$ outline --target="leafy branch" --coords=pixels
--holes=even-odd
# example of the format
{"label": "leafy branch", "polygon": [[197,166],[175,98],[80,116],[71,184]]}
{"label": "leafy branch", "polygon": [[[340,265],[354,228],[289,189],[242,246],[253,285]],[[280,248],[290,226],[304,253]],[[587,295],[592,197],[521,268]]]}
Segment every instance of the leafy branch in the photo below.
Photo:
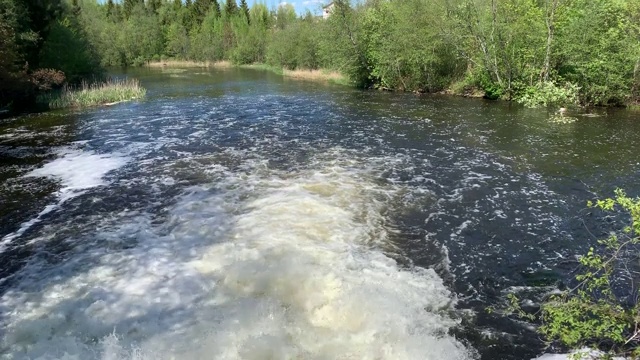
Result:
{"label": "leafy branch", "polygon": [[[607,357],[617,355],[629,356],[633,358],[640,358],[640,308],[637,291],[633,283],[635,272],[629,269],[629,252],[635,250],[634,245],[640,244],[640,198],[629,198],[623,190],[617,189],[614,197],[587,203],[588,207],[610,212],[620,209],[630,215],[630,224],[617,233],[598,241],[601,248],[597,250],[591,247],[587,253],[578,259],[582,270],[574,277],[578,284],[560,294],[551,295],[545,299],[539,310],[535,314],[526,313],[520,306],[520,301],[516,295],[508,294],[507,312],[528,321],[541,323],[538,332],[550,341],[557,341],[575,350],[587,346],[604,352],[592,353],[591,356]],[[624,296],[614,290],[622,288],[631,289],[631,295]]]}

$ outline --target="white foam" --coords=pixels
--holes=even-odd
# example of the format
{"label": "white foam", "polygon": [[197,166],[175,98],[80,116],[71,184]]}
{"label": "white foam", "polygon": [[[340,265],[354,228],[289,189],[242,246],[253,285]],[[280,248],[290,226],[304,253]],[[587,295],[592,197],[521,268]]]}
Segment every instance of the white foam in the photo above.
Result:
{"label": "white foam", "polygon": [[121,167],[127,162],[126,158],[109,154],[97,154],[90,152],[65,148],[57,152],[58,158],[26,174],[25,177],[45,177],[60,181],[61,187],[57,194],[58,201],[54,204],[47,205],[35,218],[21,224],[18,230],[3,237],[0,241],[0,252],[2,252],[11,241],[20,236],[33,225],[41,221],[43,216],[59,208],[65,201],[82,194],[88,189],[108,184],[103,177],[109,172]]}
{"label": "white foam", "polygon": [[72,196],[83,190],[107,184],[104,176],[109,172],[121,167],[126,163],[126,159],[122,157],[109,154],[96,154],[92,152],[70,149],[64,149],[58,153],[58,158],[46,164],[43,167],[33,170],[25,176],[40,177],[47,177],[61,181],[62,188],[59,190],[61,197]]}
{"label": "white foam", "polygon": [[135,240],[138,246],[118,251],[89,252],[78,269],[78,262],[70,262],[49,274],[41,273],[41,280],[10,290],[2,298],[0,304],[6,315],[5,335],[0,350],[13,354],[8,358],[54,359],[368,359],[468,359],[468,350],[447,332],[456,322],[447,314],[455,300],[432,269],[402,268],[383,252],[389,227],[383,213],[396,189],[377,185],[363,173],[337,165],[295,174],[226,174],[224,183],[211,188],[192,188],[170,211],[166,227],[156,229],[147,215],[97,235],[95,241],[102,244]]}

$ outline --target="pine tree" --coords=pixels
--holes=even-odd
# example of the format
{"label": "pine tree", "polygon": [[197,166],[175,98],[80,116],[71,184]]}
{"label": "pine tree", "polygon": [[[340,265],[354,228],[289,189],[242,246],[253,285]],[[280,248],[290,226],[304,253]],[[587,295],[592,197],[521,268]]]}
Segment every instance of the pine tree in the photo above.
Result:
{"label": "pine tree", "polygon": [[237,10],[237,3],[234,1],[236,0],[226,0],[225,12],[227,16],[230,16],[234,14]]}
{"label": "pine tree", "polygon": [[209,10],[211,6],[211,0],[195,0],[194,5],[195,20],[196,20],[198,24],[202,23],[203,20]]}
{"label": "pine tree", "polygon": [[173,4],[174,10],[178,11],[182,6],[182,0],[174,0],[174,3]]}
{"label": "pine tree", "polygon": [[124,14],[126,19],[128,19],[131,14],[132,11],[138,1],[136,0],[124,0],[123,5]]}
{"label": "pine tree", "polygon": [[111,19],[112,18],[114,17],[115,6],[113,0],[108,0],[107,3],[107,18]]}
{"label": "pine tree", "polygon": [[217,0],[212,0],[212,5],[215,10],[217,15],[215,16],[220,16],[221,12],[220,5]]}
{"label": "pine tree", "polygon": [[80,13],[81,9],[79,5],[78,0],[72,0],[72,13],[76,16],[78,16]]}
{"label": "pine tree", "polygon": [[245,16],[247,23],[250,23],[249,8],[247,4],[246,0],[240,0],[240,7],[241,13]]}
{"label": "pine tree", "polygon": [[162,5],[162,0],[147,0],[147,6],[150,12],[156,13],[159,10]]}
{"label": "pine tree", "polygon": [[183,10],[183,19],[182,19],[184,27],[189,31],[193,29],[197,24],[197,23],[194,18],[195,18],[194,9],[194,5],[191,0],[186,0],[185,2],[185,6]]}

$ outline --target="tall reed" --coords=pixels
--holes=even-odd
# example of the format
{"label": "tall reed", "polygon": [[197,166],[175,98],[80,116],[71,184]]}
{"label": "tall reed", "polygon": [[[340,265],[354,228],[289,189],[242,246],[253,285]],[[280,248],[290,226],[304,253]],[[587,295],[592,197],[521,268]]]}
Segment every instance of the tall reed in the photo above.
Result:
{"label": "tall reed", "polygon": [[147,90],[142,87],[137,79],[110,79],[105,82],[95,83],[90,84],[84,81],[77,87],[66,85],[59,91],[45,93],[38,97],[38,103],[46,105],[51,109],[55,109],[71,107],[87,107],[101,105],[107,105],[124,101],[142,98],[145,96]]}

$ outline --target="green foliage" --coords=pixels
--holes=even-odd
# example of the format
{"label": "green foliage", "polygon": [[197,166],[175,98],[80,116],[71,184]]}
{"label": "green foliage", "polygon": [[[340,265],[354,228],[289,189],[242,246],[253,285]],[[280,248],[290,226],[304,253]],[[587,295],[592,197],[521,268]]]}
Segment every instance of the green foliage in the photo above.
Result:
{"label": "green foliage", "polygon": [[32,89],[25,73],[21,71],[17,65],[17,60],[19,55],[17,46],[14,41],[14,29],[6,23],[0,15],[0,110],[16,102],[20,102],[29,97]]}
{"label": "green foliage", "polygon": [[536,1],[529,0],[496,1],[474,0],[462,0],[446,4],[450,25],[445,27],[445,35],[456,48],[458,54],[472,66],[475,73],[481,73],[481,86],[486,92],[488,98],[498,98],[504,95],[510,97],[515,81],[529,78],[540,68],[543,57],[541,53],[544,48],[545,33],[542,12]]}
{"label": "green foliage", "polygon": [[17,52],[25,63],[28,63],[30,68],[38,68],[38,60],[43,41],[47,36],[52,24],[64,15],[65,11],[70,11],[61,0],[0,0],[0,19],[11,27],[14,37],[13,41]]}
{"label": "green foliage", "polygon": [[320,45],[320,55],[323,63],[327,65],[330,69],[336,70],[344,74],[358,87],[369,87],[374,83],[370,71],[371,67],[367,53],[368,46],[366,28],[363,26],[362,15],[365,8],[352,8],[348,2],[344,0],[334,1],[334,7],[331,15],[325,24],[323,35],[328,41],[323,41]]}
{"label": "green foliage", "polygon": [[271,27],[272,19],[268,9],[265,4],[259,3],[255,3],[251,8],[249,12],[249,16],[250,24],[253,26],[265,29],[269,29]]}
{"label": "green foliage", "polygon": [[162,4],[162,0],[147,0],[147,6],[149,11],[155,13],[161,8]]}
{"label": "green foliage", "polygon": [[246,0],[241,0],[240,5],[240,12],[245,18],[248,24],[249,22],[250,24],[250,16],[249,11],[250,11],[247,3]]}
{"label": "green foliage", "polygon": [[87,35],[79,21],[82,9],[78,0],[65,1],[61,0],[0,0],[0,108],[12,103],[14,107],[32,105],[37,91],[64,78],[71,81],[76,81],[84,77],[92,77],[100,74],[100,68],[92,45],[87,39]]}
{"label": "green foliage", "polygon": [[[415,91],[438,91],[447,87],[452,81],[463,73],[464,69],[456,59],[453,47],[443,41],[434,25],[441,20],[434,9],[434,4],[421,0],[410,0],[400,3],[385,1],[376,2],[365,10],[363,16],[363,24],[367,45],[367,57],[371,67],[371,77],[379,87]],[[416,14],[424,14],[424,16],[413,16]]]}
{"label": "green foliage", "polygon": [[106,13],[108,18],[110,18],[114,16],[115,12],[115,5],[113,1],[114,0],[108,0],[107,3]]}
{"label": "green foliage", "polygon": [[129,18],[136,7],[143,8],[144,8],[144,0],[123,0],[123,9],[125,17],[127,20]]}
{"label": "green foliage", "polygon": [[[224,28],[224,24],[217,15],[216,10],[210,10],[198,30],[192,33],[190,51],[189,49],[190,58],[200,61],[216,61],[224,58],[223,40],[222,36]],[[185,42],[187,39],[183,39]]]}
{"label": "green foliage", "polygon": [[277,28],[281,30],[285,28],[296,20],[296,16],[295,9],[293,5],[285,3],[278,6],[275,16],[275,23]]}
{"label": "green foliage", "polygon": [[640,54],[638,44],[638,35],[633,32],[632,12],[630,6],[635,2],[612,0],[574,0],[558,30],[559,45],[556,49],[556,58],[562,60],[558,69],[558,76],[580,86],[580,103],[597,105],[622,104],[628,101],[634,82],[634,75]]}
{"label": "green foliage", "polygon": [[320,66],[319,51],[320,34],[316,30],[315,24],[308,21],[300,21],[280,31],[275,32],[270,40],[267,52],[267,62],[272,65],[292,69],[304,68],[305,69],[315,69]]}
{"label": "green foliage", "polygon": [[51,109],[55,109],[73,107],[85,107],[108,104],[142,98],[146,95],[146,90],[141,86],[137,80],[123,79],[125,80],[112,80],[102,83],[98,83],[88,84],[83,82],[79,88],[75,88],[67,86],[60,91],[51,92],[38,96],[38,102],[49,107]]}
{"label": "green foliage", "polygon": [[156,14],[149,14],[143,6],[137,5],[132,11],[128,19],[122,24],[121,29],[118,33],[122,54],[127,64],[140,65],[151,60],[155,57],[163,53],[164,45],[163,33]]}
{"label": "green foliage", "polygon": [[531,108],[541,106],[545,107],[551,105],[564,106],[577,104],[579,100],[579,88],[577,85],[570,83],[566,83],[562,86],[556,85],[555,83],[548,81],[543,81],[527,87],[516,93],[515,100],[519,103]]}
{"label": "green foliage", "polygon": [[194,18],[196,22],[201,23],[211,8],[212,6],[212,1],[210,0],[195,0],[193,4],[193,10]]}
{"label": "green foliage", "polygon": [[186,58],[189,53],[190,45],[190,40],[187,31],[183,25],[179,22],[175,22],[170,24],[167,30],[165,48],[164,53],[170,57],[179,58]]}
{"label": "green foliage", "polygon": [[[605,239],[598,241],[599,251],[592,246],[587,253],[579,259],[581,270],[575,278],[577,285],[561,294],[551,295],[542,305],[537,317],[542,323],[538,331],[549,340],[556,340],[572,348],[577,349],[586,346],[599,347],[610,355],[626,355],[639,356],[638,345],[640,341],[640,308],[637,291],[631,282],[633,278],[628,272],[629,266],[628,262],[629,256],[634,257],[637,250],[636,245],[640,244],[640,198],[630,198],[619,188],[615,193],[615,197],[588,203],[588,207],[599,209],[606,212],[621,210],[627,213],[630,218],[629,225]],[[516,297],[512,295],[510,305],[511,313],[522,314]],[[613,289],[630,289],[635,293],[621,294]],[[535,320],[535,316],[528,314],[524,317],[529,320]]]}
{"label": "green foliage", "polygon": [[237,10],[237,4],[235,0],[226,0],[225,9],[225,14],[229,17],[235,14]]}
{"label": "green foliage", "polygon": [[[126,65],[126,59],[123,46],[120,41],[121,37],[120,34],[123,30],[117,10],[110,16],[97,5],[88,3],[82,6],[82,10],[78,18],[79,25],[84,31],[86,39],[97,54],[97,58],[103,66],[115,66]],[[115,10],[120,7],[116,4]]]}
{"label": "green foliage", "polygon": [[249,25],[248,20],[243,13],[239,12],[231,19],[231,24],[234,36],[238,44],[230,51],[230,60],[236,64],[249,64],[259,62],[264,62],[265,58],[264,57],[266,42],[266,30],[258,27],[253,27]]}
{"label": "green foliage", "polygon": [[97,61],[97,57],[82,31],[78,26],[73,24],[69,18],[65,17],[64,19],[59,20],[52,25],[47,37],[44,42],[40,55],[40,59],[39,63],[41,67],[61,70],[65,75],[68,81],[75,83],[79,82],[83,79],[94,76],[99,73],[100,66]]}
{"label": "green foliage", "polygon": [[[187,60],[211,61],[228,60],[237,64],[265,62],[274,67],[317,69],[322,68],[342,73],[356,86],[420,92],[446,91],[495,99],[515,100],[528,106],[578,104],[587,105],[620,105],[640,102],[640,2],[629,0],[419,0],[394,1],[390,0],[335,1],[331,16],[325,20],[310,13],[299,17],[291,4],[284,3],[269,11],[265,3],[255,2],[250,8],[246,0],[184,0],[107,0],[0,0],[0,14],[13,32],[14,62],[28,62],[32,69],[38,68],[45,40],[50,39],[46,59],[53,59],[56,46],[62,51],[60,20],[71,18],[71,29],[77,41],[104,65],[138,65],[163,57]],[[84,55],[65,54],[59,62],[69,63],[67,69],[79,66]],[[65,6],[64,1],[73,3],[73,7]]]}

